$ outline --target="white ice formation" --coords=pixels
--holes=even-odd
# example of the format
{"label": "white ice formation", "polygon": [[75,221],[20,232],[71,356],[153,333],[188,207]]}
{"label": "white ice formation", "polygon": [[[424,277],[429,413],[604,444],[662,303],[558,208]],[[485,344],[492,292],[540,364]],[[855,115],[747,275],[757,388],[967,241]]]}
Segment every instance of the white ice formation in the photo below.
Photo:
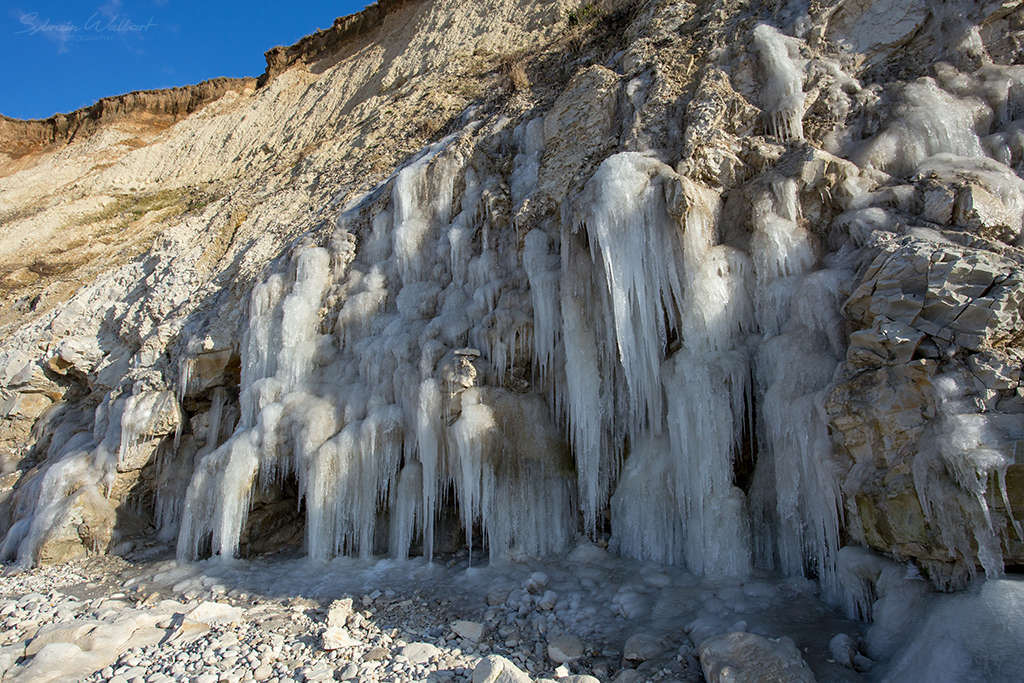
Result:
{"label": "white ice formation", "polygon": [[[581,516],[583,534],[595,533],[610,508],[612,543],[625,554],[685,565],[698,574],[744,577],[756,562],[802,574],[805,560],[828,577],[838,544],[838,494],[829,461],[821,394],[841,356],[837,292],[843,271],[818,268],[818,255],[799,221],[795,181],[783,179],[763,189],[749,253],[718,242],[719,195],[683,178],[653,156],[629,151],[608,157],[565,211],[569,218],[553,230],[535,228],[524,235],[520,259],[514,230],[488,211],[500,179],[480,177],[461,155],[459,140],[447,138],[395,176],[389,201],[370,212],[361,204],[344,211],[327,246],[304,243],[252,293],[248,331],[242,347],[241,417],[232,437],[200,457],[183,503],[178,544],[180,557],[236,556],[249,505],[260,490],[294,477],[305,506],[307,553],[323,560],[339,553],[370,555],[380,546],[403,558],[415,542],[431,557],[437,516],[454,499],[469,547],[486,545],[490,556],[551,553],[567,546]],[[733,481],[738,457],[754,438],[764,454],[755,476],[756,506]],[[519,178],[529,174],[535,125],[515,130]],[[535,388],[524,394],[514,381],[524,363]],[[387,546],[377,517],[389,510]]]}

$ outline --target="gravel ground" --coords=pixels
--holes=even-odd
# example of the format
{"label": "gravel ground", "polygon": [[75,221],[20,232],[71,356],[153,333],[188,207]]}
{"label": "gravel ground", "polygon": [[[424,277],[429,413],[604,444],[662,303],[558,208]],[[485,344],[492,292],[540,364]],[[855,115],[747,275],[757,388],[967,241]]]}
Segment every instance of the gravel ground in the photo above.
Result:
{"label": "gravel ground", "polygon": [[[768,633],[785,608],[822,633],[819,653],[803,648],[810,663],[826,667],[827,639],[841,628],[853,633],[858,626],[831,613],[814,596],[809,584],[760,581],[710,586],[683,572],[622,561],[594,546],[579,547],[558,563],[514,563],[493,567],[470,567],[464,553],[431,565],[418,561],[340,559],[319,565],[297,557],[271,557],[245,561],[178,564],[160,547],[131,560],[101,556],[60,566],[22,570],[6,566],[0,579],[0,665],[4,681],[84,680],[129,683],[176,681],[469,681],[485,656],[497,655],[524,680],[603,681],[703,681],[694,641],[711,634],[736,630]],[[835,680],[855,680],[842,670]]]}

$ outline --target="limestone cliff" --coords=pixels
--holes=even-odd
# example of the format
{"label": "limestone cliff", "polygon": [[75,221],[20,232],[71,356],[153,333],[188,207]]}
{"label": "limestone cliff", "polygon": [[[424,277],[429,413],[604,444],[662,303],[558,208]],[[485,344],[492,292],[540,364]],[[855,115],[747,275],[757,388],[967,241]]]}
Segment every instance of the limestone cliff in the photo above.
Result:
{"label": "limestone cliff", "polygon": [[289,48],[274,48],[259,82],[220,82],[192,94],[146,94],[140,104],[79,115],[91,135],[68,134],[81,124],[4,122],[5,175],[0,179],[2,282],[0,377],[4,486],[0,511],[4,557],[48,562],[156,537],[175,543],[181,558],[260,552],[298,543],[312,556],[430,553],[460,542],[498,556],[556,553],[578,535],[605,539],[622,554],[687,566],[698,575],[746,576],[755,566],[815,578],[835,601],[878,578],[842,561],[842,546],[863,546],[916,566],[940,587],[960,587],[979,571],[993,577],[1023,561],[1024,482],[1021,369],[1024,335],[1024,14],[1019,2],[929,4],[923,1],[753,2],[439,0],[379,4]]}

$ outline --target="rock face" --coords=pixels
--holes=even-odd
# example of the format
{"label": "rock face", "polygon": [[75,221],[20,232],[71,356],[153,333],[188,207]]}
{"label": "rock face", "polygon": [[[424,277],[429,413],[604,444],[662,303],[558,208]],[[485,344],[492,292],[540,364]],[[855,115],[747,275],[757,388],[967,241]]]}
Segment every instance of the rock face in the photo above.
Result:
{"label": "rock face", "polygon": [[[129,96],[78,117],[96,132],[47,152],[70,123],[4,122],[8,158],[0,184],[2,283],[0,365],[2,558],[36,564],[107,550],[121,538],[151,534],[176,544],[179,558],[228,557],[301,544],[312,557],[424,554],[457,544],[493,559],[560,552],[577,536],[610,526],[612,550],[641,559],[684,565],[695,574],[743,579],[756,567],[815,577],[834,601],[845,595],[839,548],[856,544],[915,564],[937,587],[956,588],[1024,561],[1024,491],[1021,370],[1024,338],[1024,77],[1021,3],[818,2],[802,17],[789,5],[695,4],[654,0],[589,4],[503,0],[494,4],[435,2],[383,2],[291,47],[270,50],[260,83],[204,84],[191,91]],[[528,590],[551,610],[559,599],[539,582]],[[170,115],[169,128],[145,127],[152,112]]]}

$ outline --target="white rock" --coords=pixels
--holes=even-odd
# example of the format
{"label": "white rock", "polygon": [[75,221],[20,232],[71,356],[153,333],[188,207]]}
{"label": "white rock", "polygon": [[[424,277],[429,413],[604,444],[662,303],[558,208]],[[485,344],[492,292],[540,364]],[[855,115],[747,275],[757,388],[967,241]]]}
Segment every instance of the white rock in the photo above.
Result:
{"label": "white rock", "polygon": [[186,614],[186,618],[191,621],[205,624],[210,626],[240,622],[244,614],[244,609],[224,603],[204,601]]}
{"label": "white rock", "polygon": [[545,573],[541,572],[533,572],[524,584],[524,588],[529,592],[533,594],[539,594],[547,586],[549,579]]}
{"label": "white rock", "polygon": [[352,598],[342,598],[332,602],[329,608],[327,616],[327,625],[330,627],[345,627],[349,618],[353,613],[353,602]]}
{"label": "white rock", "polygon": [[553,591],[547,590],[544,593],[538,601],[537,606],[543,610],[549,610],[553,608],[557,602],[557,594]]}
{"label": "white rock", "polygon": [[531,683],[531,678],[506,658],[495,655],[490,655],[481,659],[473,671],[472,678],[472,683]]}
{"label": "white rock", "polygon": [[441,651],[435,646],[429,643],[421,642],[414,642],[406,645],[402,648],[401,653],[411,664],[422,664],[427,662],[432,658],[440,655]]}
{"label": "white rock", "polygon": [[844,633],[838,633],[829,641],[829,650],[832,657],[836,662],[844,666],[853,668],[853,659],[857,652],[856,646],[852,638],[848,635]]}
{"label": "white rock", "polygon": [[322,641],[323,649],[329,651],[336,650],[342,648],[353,647],[359,645],[360,641],[349,634],[348,630],[340,626],[331,626],[326,629],[322,635]]}
{"label": "white rock", "polygon": [[451,629],[458,635],[463,638],[476,642],[480,640],[482,636],[484,628],[482,624],[478,622],[464,620],[460,620],[453,623]]}

